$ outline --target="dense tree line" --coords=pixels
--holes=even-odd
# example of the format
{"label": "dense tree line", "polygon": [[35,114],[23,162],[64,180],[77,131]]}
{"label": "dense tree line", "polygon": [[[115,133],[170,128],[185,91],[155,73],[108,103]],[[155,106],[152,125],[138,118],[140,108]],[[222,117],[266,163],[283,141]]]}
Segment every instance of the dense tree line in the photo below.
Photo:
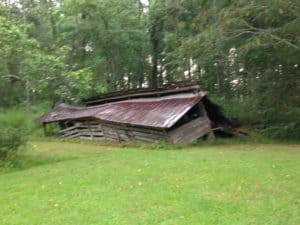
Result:
{"label": "dense tree line", "polygon": [[2,0],[0,6],[0,106],[5,107],[23,104],[31,105],[46,101],[54,102],[59,101],[77,102],[81,99],[100,92],[150,86],[156,87],[165,83],[182,80],[198,80],[204,90],[225,103],[240,104],[240,110],[246,110],[245,114],[252,115],[252,122],[265,123],[288,123],[299,122],[300,92],[299,60],[300,56],[300,2],[296,0],[172,0],[153,0],[149,1],[131,0],[11,0]]}

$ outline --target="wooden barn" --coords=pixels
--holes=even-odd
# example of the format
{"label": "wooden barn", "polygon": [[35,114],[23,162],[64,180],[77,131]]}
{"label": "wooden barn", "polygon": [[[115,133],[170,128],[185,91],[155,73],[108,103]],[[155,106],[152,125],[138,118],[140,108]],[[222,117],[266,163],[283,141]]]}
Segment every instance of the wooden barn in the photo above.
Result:
{"label": "wooden barn", "polygon": [[209,100],[206,93],[199,91],[199,85],[185,86],[178,86],[174,87],[167,87],[156,89],[141,89],[117,92],[100,95],[89,99],[83,100],[84,106],[80,107],[68,105],[63,103],[56,106],[49,112],[43,115],[39,120],[44,126],[46,130],[46,124],[57,122],[60,128],[59,135],[66,138],[76,138],[94,140],[138,141],[149,142],[154,142],[160,140],[166,141],[170,143],[189,143],[200,138],[207,139],[214,137],[214,130],[231,125],[231,122],[223,115],[218,106]]}

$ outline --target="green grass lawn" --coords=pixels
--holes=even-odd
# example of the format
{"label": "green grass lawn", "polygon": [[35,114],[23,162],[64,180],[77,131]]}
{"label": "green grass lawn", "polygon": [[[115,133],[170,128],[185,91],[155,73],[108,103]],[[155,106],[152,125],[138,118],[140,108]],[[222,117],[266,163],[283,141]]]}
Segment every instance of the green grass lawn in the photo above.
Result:
{"label": "green grass lawn", "polygon": [[17,169],[0,173],[0,225],[107,225],[136,225],[159,224],[178,225],[182,224],[189,225],[197,224],[216,225],[245,225],[249,224],[266,225],[300,225],[300,145],[268,144],[261,144],[209,145],[184,147],[180,149],[157,150],[145,145],[141,147],[103,144],[64,142],[52,140],[32,141],[24,158],[31,166],[21,170]]}

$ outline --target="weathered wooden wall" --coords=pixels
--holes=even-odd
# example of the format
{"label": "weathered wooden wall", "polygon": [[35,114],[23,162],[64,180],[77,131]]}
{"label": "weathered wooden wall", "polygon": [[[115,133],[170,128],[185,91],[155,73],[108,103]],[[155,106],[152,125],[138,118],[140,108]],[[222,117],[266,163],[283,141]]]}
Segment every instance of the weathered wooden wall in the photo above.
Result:
{"label": "weathered wooden wall", "polygon": [[193,120],[169,132],[168,131],[169,142],[174,143],[189,143],[195,140],[206,135],[210,138],[211,138],[213,134],[211,128],[211,123],[208,117],[204,116]]}
{"label": "weathered wooden wall", "polygon": [[110,124],[103,124],[102,127],[105,139],[109,140],[126,141],[135,141],[150,142],[154,142],[158,140],[167,140],[167,134],[164,130],[160,130],[147,128],[143,128],[130,126]]}
{"label": "weathered wooden wall", "polygon": [[102,125],[97,121],[75,121],[73,125],[59,131],[59,135],[62,137],[69,138],[77,138],[91,140],[103,140],[104,138],[103,132],[102,129]]}
{"label": "weathered wooden wall", "polygon": [[150,142],[154,142],[158,140],[167,140],[167,133],[163,130],[145,128],[135,127],[118,124],[114,124],[104,123],[100,121],[76,121],[73,126],[63,129],[59,131],[59,136],[67,138],[77,138],[91,140],[102,140],[125,141],[135,141]]}
{"label": "weathered wooden wall", "polygon": [[168,131],[161,129],[154,129],[141,127],[137,127],[119,124],[105,123],[99,120],[85,121],[74,121],[72,126],[66,128],[59,131],[60,137],[71,138],[76,138],[90,140],[101,140],[124,141],[131,141],[154,142],[160,140],[166,141],[172,143],[189,143],[203,136],[208,135],[208,137],[212,137],[213,135],[211,128],[210,121],[207,116],[202,116],[191,121],[172,130]]}

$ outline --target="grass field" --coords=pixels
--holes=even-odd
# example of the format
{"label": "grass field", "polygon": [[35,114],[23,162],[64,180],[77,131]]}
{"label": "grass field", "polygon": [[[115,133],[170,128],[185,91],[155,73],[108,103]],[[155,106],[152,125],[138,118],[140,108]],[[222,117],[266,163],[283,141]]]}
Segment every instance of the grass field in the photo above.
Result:
{"label": "grass field", "polygon": [[180,225],[202,225],[245,225],[249,224],[266,225],[300,225],[300,146],[283,144],[256,144],[210,145],[183,147],[179,149],[153,149],[153,146],[129,146],[87,143],[62,142],[53,140],[42,140],[29,142],[29,149],[23,157],[27,167],[23,169],[16,169],[0,172],[0,225],[113,225],[157,224]]}

